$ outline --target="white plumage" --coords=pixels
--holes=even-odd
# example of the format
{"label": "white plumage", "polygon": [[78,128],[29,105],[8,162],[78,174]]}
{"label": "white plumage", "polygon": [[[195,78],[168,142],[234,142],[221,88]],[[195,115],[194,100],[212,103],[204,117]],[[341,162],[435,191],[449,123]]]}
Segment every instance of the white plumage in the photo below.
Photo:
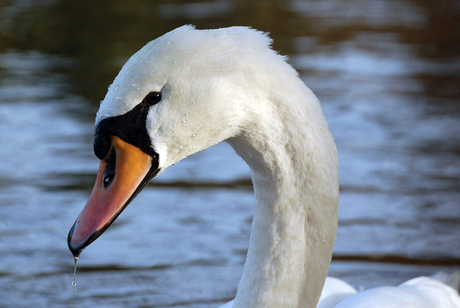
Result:
{"label": "white plumage", "polygon": [[270,48],[270,39],[263,33],[243,27],[236,27],[214,30],[196,30],[190,26],[184,26],[170,32],[146,45],[127,62],[109,89],[97,115],[96,124],[104,119],[125,114],[138,105],[149,92],[156,91],[162,94],[161,102],[151,107],[146,120],[147,130],[153,148],[159,156],[160,171],[188,156],[222,141],[227,141],[251,168],[256,200],[254,217],[247,259],[235,301],[222,307],[293,307],[314,308],[324,290],[318,308],[335,307],[460,307],[460,300],[456,291],[445,284],[430,278],[415,278],[398,287],[377,288],[356,294],[354,288],[339,279],[328,278],[323,290],[336,233],[339,195],[337,151],[318,100],[298,77],[294,69]]}

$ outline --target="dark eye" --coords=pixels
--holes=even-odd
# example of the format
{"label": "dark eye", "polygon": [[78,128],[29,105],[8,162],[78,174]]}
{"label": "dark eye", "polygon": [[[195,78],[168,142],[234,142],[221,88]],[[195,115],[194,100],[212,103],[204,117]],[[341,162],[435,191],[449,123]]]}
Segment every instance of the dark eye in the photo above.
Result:
{"label": "dark eye", "polygon": [[144,98],[143,103],[145,105],[152,106],[160,102],[162,97],[161,92],[151,92]]}
{"label": "dark eye", "polygon": [[109,166],[108,164],[104,173],[103,184],[105,189],[111,183],[115,175],[115,171],[113,166],[109,164]]}

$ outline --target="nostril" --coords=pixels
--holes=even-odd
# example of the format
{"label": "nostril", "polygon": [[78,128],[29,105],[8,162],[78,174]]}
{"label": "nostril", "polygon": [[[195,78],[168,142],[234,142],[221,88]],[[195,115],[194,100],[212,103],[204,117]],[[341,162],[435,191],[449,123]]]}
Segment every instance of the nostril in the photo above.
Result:
{"label": "nostril", "polygon": [[112,165],[107,165],[106,169],[104,173],[103,182],[104,188],[106,188],[109,186],[113,179],[115,175],[115,170]]}

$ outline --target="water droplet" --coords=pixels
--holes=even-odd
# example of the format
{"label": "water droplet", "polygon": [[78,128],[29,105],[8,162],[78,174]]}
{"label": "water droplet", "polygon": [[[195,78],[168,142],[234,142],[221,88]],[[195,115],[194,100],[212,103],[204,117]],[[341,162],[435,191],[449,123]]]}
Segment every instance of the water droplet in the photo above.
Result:
{"label": "water droplet", "polygon": [[116,86],[115,89],[116,90],[120,87],[118,86]]}
{"label": "water droplet", "polygon": [[78,257],[74,257],[74,264],[75,262],[74,272],[72,284],[72,285],[75,289],[76,283],[76,272],[77,266],[79,259]]}
{"label": "water droplet", "polygon": [[190,113],[188,112],[184,115],[188,116]]}
{"label": "water droplet", "polygon": [[178,63],[177,59],[175,62],[174,60],[174,63]]}

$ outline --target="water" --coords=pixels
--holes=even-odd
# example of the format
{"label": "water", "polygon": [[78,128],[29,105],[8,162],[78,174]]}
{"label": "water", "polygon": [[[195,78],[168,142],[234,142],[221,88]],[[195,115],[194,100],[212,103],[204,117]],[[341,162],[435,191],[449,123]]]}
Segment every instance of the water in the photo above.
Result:
{"label": "water", "polygon": [[72,284],[73,289],[72,290],[72,302],[71,307],[75,306],[74,305],[75,294],[76,288],[77,283],[76,278],[77,267],[79,258],[78,257],[74,257],[74,262],[75,264],[73,277]]}
{"label": "water", "polygon": [[74,257],[74,264],[75,262],[74,272],[72,284],[73,288],[73,292],[75,292],[76,282],[76,274],[78,262],[79,258],[78,257]]}
{"label": "water", "polygon": [[99,163],[92,152],[93,121],[100,101],[124,61],[148,41],[179,25],[192,23],[203,29],[232,25],[249,25],[271,33],[275,48],[287,56],[302,78],[321,100],[339,150],[341,194],[338,234],[330,274],[344,279],[356,286],[395,285],[411,277],[460,269],[460,81],[459,8],[455,1],[444,1],[435,7],[428,1],[305,1],[256,3],[215,1],[197,3],[134,1],[125,2],[17,1],[0,5],[0,307],[216,307],[234,296],[244,263],[252,217],[253,196],[247,167],[228,145],[222,144],[195,155],[165,171],[140,194],[104,235],[84,251],[79,262],[79,283],[73,299],[72,277],[74,265],[66,244],[67,233],[89,196]]}

